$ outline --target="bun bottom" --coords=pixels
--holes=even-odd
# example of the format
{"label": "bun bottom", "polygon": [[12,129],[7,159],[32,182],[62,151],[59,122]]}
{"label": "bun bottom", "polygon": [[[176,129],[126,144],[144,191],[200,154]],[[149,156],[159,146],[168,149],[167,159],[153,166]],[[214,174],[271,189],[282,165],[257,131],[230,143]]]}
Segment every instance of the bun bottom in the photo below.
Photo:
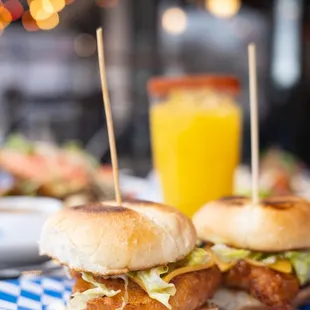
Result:
{"label": "bun bottom", "polygon": [[220,288],[215,294],[212,299],[212,302],[218,306],[219,310],[266,310],[265,306],[245,291],[229,289],[225,288]]}
{"label": "bun bottom", "polygon": [[198,309],[196,310],[219,310],[219,309],[215,304],[209,303],[205,305]]}
{"label": "bun bottom", "polygon": [[[217,305],[220,310],[265,310],[267,306],[265,306],[245,291],[229,289],[227,288],[220,288],[213,297],[211,301]],[[310,284],[308,286],[301,288],[298,294],[294,300],[293,305],[294,309],[307,304],[310,304]]]}

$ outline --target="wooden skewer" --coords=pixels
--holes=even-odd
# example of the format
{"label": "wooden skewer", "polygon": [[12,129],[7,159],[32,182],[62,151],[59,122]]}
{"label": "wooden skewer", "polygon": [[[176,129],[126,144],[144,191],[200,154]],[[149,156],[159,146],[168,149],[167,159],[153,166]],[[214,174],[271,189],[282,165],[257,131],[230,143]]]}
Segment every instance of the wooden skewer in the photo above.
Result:
{"label": "wooden skewer", "polygon": [[113,124],[113,120],[111,110],[110,100],[109,96],[107,83],[106,70],[104,56],[104,50],[103,35],[102,28],[97,28],[97,41],[98,55],[100,74],[101,83],[103,98],[104,105],[106,117],[108,131],[108,135],[110,148],[112,164],[113,171],[114,185],[116,201],[119,206],[122,204],[120,187],[119,180],[118,162],[115,141],[114,129]]}
{"label": "wooden skewer", "polygon": [[256,48],[253,43],[248,46],[249,66],[249,72],[250,94],[250,101],[251,123],[251,157],[252,163],[251,161],[252,171],[252,201],[254,205],[259,203],[259,185],[258,187],[259,180],[259,146],[258,123],[258,104],[257,83],[256,60]]}

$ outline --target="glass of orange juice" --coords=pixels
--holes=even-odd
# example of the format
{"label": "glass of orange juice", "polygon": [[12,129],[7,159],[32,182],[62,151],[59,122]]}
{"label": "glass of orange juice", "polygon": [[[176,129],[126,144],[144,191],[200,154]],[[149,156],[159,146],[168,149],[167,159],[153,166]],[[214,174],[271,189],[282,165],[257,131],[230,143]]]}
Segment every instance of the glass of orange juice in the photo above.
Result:
{"label": "glass of orange juice", "polygon": [[233,178],[235,169],[239,162],[242,115],[241,110],[236,103],[235,98],[239,90],[239,83],[235,77],[199,75],[176,78],[154,78],[149,81],[148,88],[152,103],[150,109],[150,126],[154,167],[160,181],[163,192],[165,203],[176,206],[185,213],[190,216],[205,203],[225,195],[231,195],[233,190]]}

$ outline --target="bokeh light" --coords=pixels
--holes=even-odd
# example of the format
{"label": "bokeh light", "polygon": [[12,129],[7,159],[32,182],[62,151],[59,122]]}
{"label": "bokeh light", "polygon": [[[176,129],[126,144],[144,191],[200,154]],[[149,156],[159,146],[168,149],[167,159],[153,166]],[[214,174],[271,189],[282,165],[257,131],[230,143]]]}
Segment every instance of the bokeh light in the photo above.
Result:
{"label": "bokeh light", "polygon": [[24,9],[22,5],[19,0],[9,0],[4,3],[4,7],[10,12],[12,19],[12,21],[14,21],[21,18],[22,14],[23,16]]}
{"label": "bokeh light", "polygon": [[[76,0],[7,0],[0,0],[0,30],[1,34],[6,27],[13,21],[20,19],[24,27],[27,31],[48,30],[55,28],[59,23],[59,17],[58,12],[62,11],[66,6],[74,2]],[[23,1],[28,3],[29,9],[30,10],[24,11]],[[89,50],[93,49],[92,46]],[[111,1],[113,0],[106,0]]]}
{"label": "bokeh light", "polygon": [[54,13],[48,18],[44,20],[38,20],[36,21],[38,26],[41,30],[50,30],[56,27],[59,23],[59,17],[58,13]]}
{"label": "bokeh light", "polygon": [[52,5],[53,9],[53,11],[54,13],[59,12],[64,8],[66,4],[65,1],[66,0],[50,0],[52,1],[46,0],[45,1],[49,1],[51,5]]}
{"label": "bokeh light", "polygon": [[26,30],[31,32],[39,30],[39,28],[36,21],[34,19],[30,13],[30,11],[28,10],[26,11],[25,11],[22,17],[22,23],[23,25]]}
{"label": "bokeh light", "polygon": [[176,35],[182,34],[186,29],[187,25],[187,15],[181,8],[175,7],[167,9],[163,14],[162,19],[162,25],[163,27],[168,33]]}
{"label": "bokeh light", "polygon": [[77,55],[81,57],[89,57],[95,53],[97,48],[96,45],[96,39],[92,35],[84,33],[83,33],[81,34],[80,34],[75,38],[73,43],[74,45],[74,49]]}
{"label": "bokeh light", "polygon": [[10,23],[12,21],[12,17],[10,13],[4,6],[0,6],[0,30],[2,30],[6,28]]}
{"label": "bokeh light", "polygon": [[42,0],[33,0],[30,4],[30,12],[32,16],[35,20],[45,20],[49,18],[54,12],[54,10],[52,6],[45,2],[44,4]]}
{"label": "bokeh light", "polygon": [[100,7],[105,8],[111,8],[117,5],[118,1],[119,0],[96,0],[96,4]]}
{"label": "bokeh light", "polygon": [[54,13],[54,8],[50,0],[37,0],[37,1],[41,2],[42,7],[45,12],[52,14]]}
{"label": "bokeh light", "polygon": [[210,12],[212,14],[218,17],[223,18],[228,18],[232,17],[237,14],[241,6],[241,0],[206,0],[206,7]]}

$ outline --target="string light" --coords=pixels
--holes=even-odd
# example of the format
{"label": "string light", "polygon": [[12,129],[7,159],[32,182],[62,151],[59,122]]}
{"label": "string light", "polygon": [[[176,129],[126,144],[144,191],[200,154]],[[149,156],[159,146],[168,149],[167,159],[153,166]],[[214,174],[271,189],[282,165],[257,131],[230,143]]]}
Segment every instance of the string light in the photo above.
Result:
{"label": "string light", "polygon": [[16,0],[9,0],[4,3],[4,7],[10,12],[12,19],[12,21],[14,21],[21,18],[22,14],[23,16],[24,9],[20,1]]}
{"label": "string light", "polygon": [[79,35],[74,39],[74,49],[77,55],[81,57],[88,57],[92,55],[96,52],[96,40],[92,35],[84,33],[83,33]]}
{"label": "string light", "polygon": [[237,14],[241,6],[241,0],[206,0],[205,3],[206,7],[209,11],[212,14],[218,17],[223,18],[228,18],[232,17]]}
{"label": "string light", "polygon": [[33,18],[38,21],[39,20],[45,20],[49,18],[53,13],[53,7],[51,6],[46,5],[42,0],[33,0],[30,5],[30,13]]}
{"label": "string light", "polygon": [[59,23],[59,17],[58,13],[64,9],[66,5],[72,4],[75,0],[26,0],[30,9],[25,12],[21,0],[8,0],[4,3],[0,0],[0,36],[3,31],[11,22],[21,18],[22,23],[24,27],[27,31],[45,30],[49,30],[55,28]]}
{"label": "string light", "polygon": [[181,8],[175,7],[174,8],[170,8],[166,10],[163,14],[162,19],[162,23],[163,29],[167,31],[168,33],[176,35],[182,34],[186,29],[187,25],[187,18],[186,14]]}
{"label": "string light", "polygon": [[30,11],[28,10],[26,11],[25,11],[22,17],[22,23],[24,27],[26,30],[31,32],[39,30],[37,23],[30,13]]}
{"label": "string light", "polygon": [[53,0],[51,3],[54,9],[54,12],[60,12],[64,8],[66,4],[65,0]]}
{"label": "string light", "polygon": [[0,30],[4,30],[11,22],[12,21],[12,17],[10,13],[4,6],[0,6]]}
{"label": "string light", "polygon": [[48,18],[44,20],[38,20],[36,21],[38,26],[41,30],[50,30],[56,27],[59,23],[59,17],[58,13],[54,13]]}

